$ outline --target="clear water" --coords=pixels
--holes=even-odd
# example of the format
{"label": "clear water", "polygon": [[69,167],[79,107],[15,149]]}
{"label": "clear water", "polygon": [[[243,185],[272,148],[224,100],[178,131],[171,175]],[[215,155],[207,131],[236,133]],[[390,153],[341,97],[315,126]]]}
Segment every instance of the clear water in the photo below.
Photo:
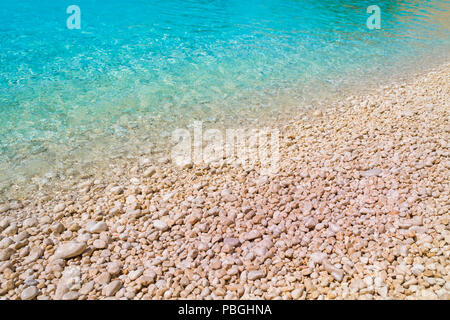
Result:
{"label": "clear water", "polygon": [[[148,152],[154,141],[160,139],[162,130],[167,132],[194,119],[236,119],[255,115],[254,110],[273,112],[283,103],[301,106],[326,96],[338,93],[346,87],[382,82],[393,74],[447,60],[450,46],[450,6],[448,1],[376,1],[381,9],[381,30],[369,30],[366,25],[368,1],[248,0],[70,0],[0,0],[0,189],[6,189],[13,184],[26,184],[28,180],[79,162],[89,166],[99,159],[106,161],[114,156]],[[81,8],[81,30],[69,30],[66,26],[66,8],[74,3]]]}

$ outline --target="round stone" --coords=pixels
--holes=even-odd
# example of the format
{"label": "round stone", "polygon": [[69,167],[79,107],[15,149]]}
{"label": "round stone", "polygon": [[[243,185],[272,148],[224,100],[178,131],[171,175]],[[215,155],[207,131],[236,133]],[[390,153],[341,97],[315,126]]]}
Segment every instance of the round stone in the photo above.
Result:
{"label": "round stone", "polygon": [[22,291],[21,295],[21,299],[24,300],[31,300],[35,298],[36,298],[39,293],[39,291],[37,287],[35,286],[31,286]]}

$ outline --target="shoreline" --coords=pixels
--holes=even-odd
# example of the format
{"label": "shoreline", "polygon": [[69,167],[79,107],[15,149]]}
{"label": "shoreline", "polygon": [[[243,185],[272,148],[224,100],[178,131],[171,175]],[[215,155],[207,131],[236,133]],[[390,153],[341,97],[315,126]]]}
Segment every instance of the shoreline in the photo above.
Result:
{"label": "shoreline", "polygon": [[55,196],[36,193],[35,198],[0,204],[0,299],[97,299],[101,298],[152,299],[188,298],[207,299],[305,299],[422,299],[450,299],[449,174],[448,164],[450,68],[448,63],[410,81],[388,87],[384,86],[362,96],[350,96],[326,109],[305,111],[298,119],[275,121],[280,129],[280,173],[269,178],[261,177],[257,171],[223,163],[216,166],[201,166],[180,170],[162,161],[156,164],[148,161],[130,165],[129,172],[111,171],[104,181],[87,178]]}
{"label": "shoreline", "polygon": [[[71,192],[72,187],[91,179],[98,179],[103,181],[105,177],[110,176],[112,170],[119,172],[115,175],[122,175],[124,171],[133,171],[137,165],[140,170],[143,163],[151,162],[160,167],[160,162],[170,150],[170,134],[176,129],[190,127],[195,116],[189,121],[182,116],[175,116],[175,120],[167,121],[165,114],[142,119],[138,122],[132,120],[124,126],[131,131],[121,138],[115,134],[107,137],[91,132],[87,138],[77,142],[76,138],[66,145],[44,144],[43,149],[48,148],[47,153],[18,156],[26,160],[25,164],[6,161],[0,171],[5,175],[0,183],[0,203],[15,201],[25,201],[36,196],[43,197],[57,197],[61,190]],[[364,96],[375,92],[381,87],[379,83],[384,83],[383,87],[406,83],[439,68],[445,60],[440,59],[433,62],[427,61],[426,67],[402,67],[389,79],[379,78],[375,81],[369,80],[358,85],[349,83],[340,87],[329,88],[332,93],[322,94],[313,98],[298,98],[296,90],[288,89],[264,94],[270,97],[262,104],[252,107],[251,94],[242,101],[241,110],[230,110],[228,119],[222,110],[218,117],[198,116],[206,125],[223,131],[232,126],[259,128],[263,126],[276,128],[293,119],[299,120],[309,118],[314,119],[314,111],[337,107],[338,102],[345,100],[348,96]],[[132,179],[136,172],[124,172]],[[112,177],[111,182],[117,177]]]}

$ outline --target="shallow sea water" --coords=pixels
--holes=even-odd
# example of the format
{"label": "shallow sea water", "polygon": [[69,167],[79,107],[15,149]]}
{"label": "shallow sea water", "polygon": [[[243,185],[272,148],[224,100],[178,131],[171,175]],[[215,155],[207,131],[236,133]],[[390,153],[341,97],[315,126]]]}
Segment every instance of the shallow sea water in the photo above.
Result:
{"label": "shallow sea water", "polygon": [[[381,30],[367,29],[367,1],[221,0],[112,0],[108,1],[90,0],[24,0],[18,1],[0,0],[0,191],[27,184],[43,177],[64,176],[67,167],[96,171],[97,163],[107,164],[115,158],[155,153],[154,146],[176,128],[188,126],[193,120],[234,125],[250,120],[275,117],[349,92],[383,84],[395,77],[426,69],[448,59],[450,46],[450,5],[448,1],[377,1],[381,11]],[[81,30],[68,30],[66,8],[74,3],[81,8]]]}

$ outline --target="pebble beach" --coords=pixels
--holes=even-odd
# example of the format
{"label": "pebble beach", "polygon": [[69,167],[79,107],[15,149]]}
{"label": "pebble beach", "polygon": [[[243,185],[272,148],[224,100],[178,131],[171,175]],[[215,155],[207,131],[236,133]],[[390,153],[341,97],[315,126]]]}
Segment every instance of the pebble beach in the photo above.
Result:
{"label": "pebble beach", "polygon": [[274,176],[262,176],[258,167],[244,168],[230,158],[204,165],[176,167],[167,159],[156,161],[142,159],[112,171],[103,179],[82,176],[69,190],[63,188],[25,198],[9,199],[0,204],[0,299],[44,300],[49,299],[77,300],[98,299],[450,299],[450,179],[449,140],[450,64],[445,64],[411,80],[382,87],[360,96],[351,96],[334,102],[325,108],[308,110],[296,117],[273,124],[280,130],[280,170]]}

